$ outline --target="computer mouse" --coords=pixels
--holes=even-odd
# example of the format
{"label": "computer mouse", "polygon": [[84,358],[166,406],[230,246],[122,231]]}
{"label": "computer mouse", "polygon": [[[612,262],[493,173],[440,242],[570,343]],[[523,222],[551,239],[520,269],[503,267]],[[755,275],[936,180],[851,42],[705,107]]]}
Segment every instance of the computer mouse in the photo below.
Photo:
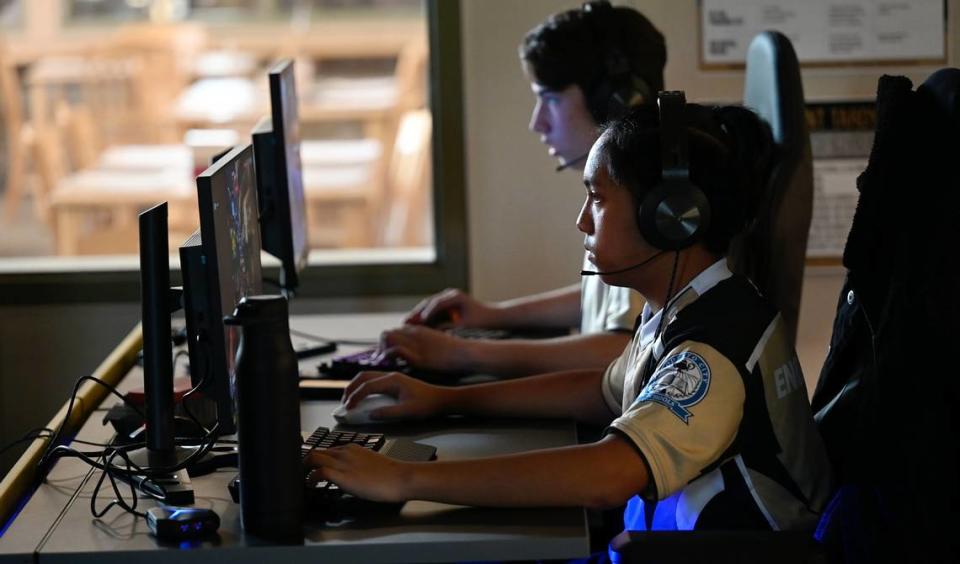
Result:
{"label": "computer mouse", "polygon": [[360,400],[354,407],[348,410],[343,403],[335,409],[332,414],[336,420],[340,423],[352,425],[360,425],[374,423],[378,423],[380,420],[375,420],[370,417],[371,412],[381,408],[395,405],[399,402],[395,397],[385,394],[372,394]]}

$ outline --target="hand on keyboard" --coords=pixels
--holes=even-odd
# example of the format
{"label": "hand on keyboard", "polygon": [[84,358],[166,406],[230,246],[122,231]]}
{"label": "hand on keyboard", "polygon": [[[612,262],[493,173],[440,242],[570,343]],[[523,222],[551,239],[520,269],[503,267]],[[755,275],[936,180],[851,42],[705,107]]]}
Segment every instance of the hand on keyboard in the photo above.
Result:
{"label": "hand on keyboard", "polygon": [[445,323],[457,327],[488,327],[497,325],[499,309],[478,300],[458,289],[448,289],[423,300],[416,306],[411,311],[404,320],[404,324],[426,325],[437,326]]}
{"label": "hand on keyboard", "polygon": [[438,330],[418,325],[406,325],[384,332],[381,337],[380,350],[385,358],[401,358],[415,368],[443,372],[463,372],[469,370],[468,353],[474,343]]}
{"label": "hand on keyboard", "polygon": [[373,394],[387,394],[397,399],[396,405],[380,408],[378,415],[380,420],[397,419],[423,419],[444,413],[449,403],[449,394],[453,393],[450,388],[432,385],[399,373],[363,372],[351,381],[344,390],[343,403],[347,409],[352,409],[363,399]]}
{"label": "hand on keyboard", "polygon": [[325,483],[334,484],[345,492],[367,500],[394,503],[406,501],[409,497],[405,489],[406,481],[404,477],[407,463],[394,460],[357,444],[349,444],[344,446],[312,450],[305,460],[308,467],[313,469],[311,476],[318,484]]}

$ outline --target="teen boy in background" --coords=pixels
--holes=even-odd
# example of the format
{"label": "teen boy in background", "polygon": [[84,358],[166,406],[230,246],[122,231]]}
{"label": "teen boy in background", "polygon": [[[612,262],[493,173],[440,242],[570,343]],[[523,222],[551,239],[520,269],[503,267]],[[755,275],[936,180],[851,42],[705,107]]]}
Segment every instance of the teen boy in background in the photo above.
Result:
{"label": "teen boy in background", "polygon": [[[481,302],[459,290],[449,289],[424,300],[410,312],[403,327],[384,333],[381,346],[385,354],[402,357],[414,367],[432,370],[466,372],[514,376],[577,368],[602,368],[625,349],[644,301],[635,291],[608,286],[597,277],[585,277],[582,283],[544,293],[493,303]],[[599,124],[623,115],[630,107],[651,102],[663,87],[663,69],[667,58],[664,37],[645,16],[629,7],[612,6],[607,2],[589,2],[581,8],[555,14],[527,34],[519,48],[522,65],[537,99],[529,125],[559,163],[558,170],[582,171],[589,150],[599,135]],[[531,328],[579,328],[577,335],[546,339],[483,340],[458,338],[429,327],[444,321],[458,327],[504,329]]]}

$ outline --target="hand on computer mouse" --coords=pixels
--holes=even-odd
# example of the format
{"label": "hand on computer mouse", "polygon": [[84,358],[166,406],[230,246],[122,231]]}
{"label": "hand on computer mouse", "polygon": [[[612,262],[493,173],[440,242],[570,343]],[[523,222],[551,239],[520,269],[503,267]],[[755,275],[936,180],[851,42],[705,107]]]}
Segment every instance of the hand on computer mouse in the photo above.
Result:
{"label": "hand on computer mouse", "polygon": [[381,356],[401,358],[414,367],[433,371],[462,372],[470,369],[468,364],[469,350],[473,344],[467,340],[453,336],[441,331],[427,327],[415,325],[405,325],[398,328],[386,331],[381,335],[380,348]]}
{"label": "hand on computer mouse", "polygon": [[342,404],[333,411],[332,415],[339,423],[351,425],[361,425],[375,423],[382,420],[381,413],[383,408],[391,407],[397,404],[398,400],[392,396],[385,394],[371,394],[354,403],[351,408],[347,408],[345,404]]}
{"label": "hand on computer mouse", "polygon": [[496,326],[497,314],[497,308],[479,301],[458,289],[447,289],[421,301],[404,319],[405,324],[437,326],[445,324],[454,327],[489,327]]}
{"label": "hand on computer mouse", "polygon": [[378,420],[420,419],[442,414],[449,403],[450,388],[431,385],[399,373],[363,372],[356,376],[344,390],[343,407],[348,411],[355,408],[367,397],[376,394],[386,394],[395,400],[394,405],[383,405],[370,412],[370,419]]}

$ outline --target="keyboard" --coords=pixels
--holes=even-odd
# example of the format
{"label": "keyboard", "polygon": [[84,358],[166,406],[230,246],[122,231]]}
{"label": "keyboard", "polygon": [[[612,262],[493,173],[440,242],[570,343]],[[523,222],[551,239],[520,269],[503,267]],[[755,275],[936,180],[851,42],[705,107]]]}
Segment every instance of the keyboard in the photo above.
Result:
{"label": "keyboard", "polygon": [[[321,363],[318,367],[320,377],[333,380],[350,380],[360,372],[368,371],[401,372],[429,382],[448,382],[459,375],[418,369],[414,370],[403,358],[388,358],[376,360],[376,347],[354,353],[335,357],[329,362]],[[550,338],[569,334],[569,330],[557,329],[539,329],[511,330],[476,328],[453,328],[446,332],[456,337],[467,339],[479,339],[500,340],[512,338]]]}
{"label": "keyboard", "polygon": [[[412,462],[424,462],[436,459],[436,448],[431,446],[403,439],[393,439],[379,433],[364,433],[342,430],[333,430],[323,427],[319,427],[305,439],[301,447],[301,460],[305,460],[314,449],[324,449],[353,444],[378,452],[396,460]],[[358,514],[362,512],[392,510],[397,509],[403,504],[389,504],[373,502],[355,497],[343,491],[334,483],[324,480],[316,480],[311,477],[311,469],[304,467],[304,485],[305,507],[309,513],[320,514],[328,517]],[[239,504],[240,497],[240,478],[238,474],[228,485],[232,499]]]}
{"label": "keyboard", "polygon": [[350,380],[361,371],[378,371],[407,373],[411,367],[403,358],[385,358],[377,360],[377,349],[371,348],[362,351],[333,358],[327,363],[321,363],[318,367],[319,372],[322,377],[337,380]]}

